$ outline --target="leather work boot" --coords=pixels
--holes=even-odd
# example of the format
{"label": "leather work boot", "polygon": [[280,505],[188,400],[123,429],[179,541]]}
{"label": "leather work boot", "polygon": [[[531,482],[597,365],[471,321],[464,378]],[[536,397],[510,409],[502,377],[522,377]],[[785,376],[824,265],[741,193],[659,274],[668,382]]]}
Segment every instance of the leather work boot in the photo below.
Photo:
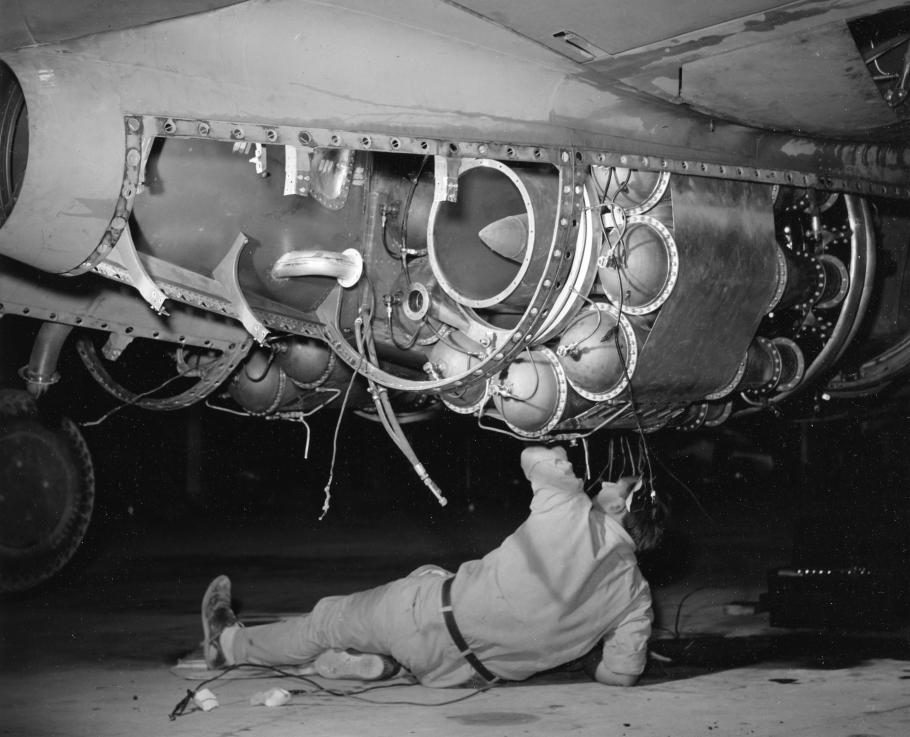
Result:
{"label": "leather work boot", "polygon": [[210,669],[225,668],[228,664],[220,642],[220,635],[228,627],[240,624],[231,607],[231,585],[230,580],[225,574],[215,578],[209,585],[202,599],[201,614],[204,638],[203,643],[203,653],[206,665]]}
{"label": "leather work boot", "polygon": [[362,653],[352,649],[343,650],[331,649],[320,654],[314,662],[314,668],[320,676],[332,679],[353,679],[367,681],[374,681],[387,679],[395,675],[401,668],[399,663],[389,656],[370,653]]}

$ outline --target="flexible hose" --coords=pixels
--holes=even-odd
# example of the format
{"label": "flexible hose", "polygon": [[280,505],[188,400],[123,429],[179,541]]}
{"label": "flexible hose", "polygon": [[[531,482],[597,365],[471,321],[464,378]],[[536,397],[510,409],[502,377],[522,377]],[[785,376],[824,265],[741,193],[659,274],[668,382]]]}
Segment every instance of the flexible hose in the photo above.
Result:
{"label": "flexible hose", "polygon": [[[399,423],[389,400],[386,388],[367,377],[368,382],[380,421],[392,440],[412,466],[416,474],[437,500],[441,506],[446,506],[447,502],[440,489],[430,476],[420,461],[406,437]],[[355,336],[359,353],[363,356],[365,349],[371,364],[378,365],[377,357],[371,331],[366,341],[363,334],[364,330],[370,330],[366,321],[359,317],[355,323]]]}

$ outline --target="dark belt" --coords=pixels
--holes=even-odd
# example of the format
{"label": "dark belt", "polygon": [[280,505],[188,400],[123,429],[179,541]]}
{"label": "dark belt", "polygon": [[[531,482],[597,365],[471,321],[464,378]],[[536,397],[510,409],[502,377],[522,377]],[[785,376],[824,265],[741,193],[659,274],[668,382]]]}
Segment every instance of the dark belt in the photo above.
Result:
{"label": "dark belt", "polygon": [[443,582],[441,592],[442,605],[441,609],[446,627],[461,656],[469,663],[479,676],[489,684],[499,680],[498,676],[489,671],[471,649],[463,637],[457,625],[454,615],[451,600],[451,588],[454,576],[448,578]]}

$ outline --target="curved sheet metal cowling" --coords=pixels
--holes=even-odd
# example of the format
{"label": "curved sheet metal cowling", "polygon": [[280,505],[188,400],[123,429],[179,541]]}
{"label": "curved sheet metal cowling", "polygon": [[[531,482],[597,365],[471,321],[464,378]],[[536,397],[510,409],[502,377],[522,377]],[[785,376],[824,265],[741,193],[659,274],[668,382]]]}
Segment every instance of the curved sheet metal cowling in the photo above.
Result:
{"label": "curved sheet metal cowling", "polygon": [[640,355],[635,381],[635,396],[642,405],[700,400],[727,382],[734,374],[776,291],[778,276],[770,186],[675,176],[671,181],[675,240],[679,251],[679,276],[674,290],[659,311]]}

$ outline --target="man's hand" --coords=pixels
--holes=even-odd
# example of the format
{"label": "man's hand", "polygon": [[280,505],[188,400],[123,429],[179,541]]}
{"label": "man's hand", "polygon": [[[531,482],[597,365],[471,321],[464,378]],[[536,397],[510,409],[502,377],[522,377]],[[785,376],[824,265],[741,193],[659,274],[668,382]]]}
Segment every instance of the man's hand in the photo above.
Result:
{"label": "man's hand", "polygon": [[526,447],[521,453],[521,467],[527,479],[533,483],[536,479],[542,481],[553,479],[575,478],[571,463],[569,463],[565,449],[560,446],[547,447],[536,445]]}
{"label": "man's hand", "polygon": [[582,667],[586,674],[593,680],[605,685],[628,687],[634,686],[640,676],[617,673],[608,669],[601,659],[603,641],[601,641],[582,659]]}
{"label": "man's hand", "polygon": [[637,675],[621,674],[608,670],[603,663],[599,663],[595,671],[594,676],[596,681],[605,685],[628,687],[634,686],[639,678]]}

